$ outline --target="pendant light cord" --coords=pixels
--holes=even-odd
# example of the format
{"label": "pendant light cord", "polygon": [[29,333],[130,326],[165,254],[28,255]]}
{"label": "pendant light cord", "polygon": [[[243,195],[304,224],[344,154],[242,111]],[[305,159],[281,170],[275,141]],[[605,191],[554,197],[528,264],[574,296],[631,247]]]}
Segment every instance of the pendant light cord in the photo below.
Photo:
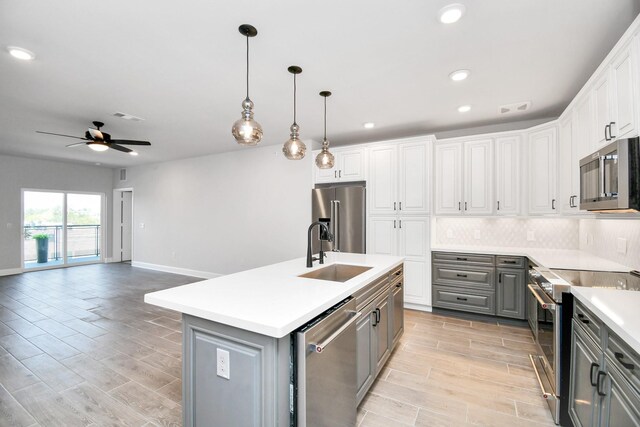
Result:
{"label": "pendant light cord", "polygon": [[247,68],[246,81],[247,93],[246,98],[249,99],[249,37],[247,34],[246,39],[246,58]]}
{"label": "pendant light cord", "polygon": [[325,95],[324,100],[324,138],[323,142],[326,141],[326,131],[327,115],[326,110],[327,112],[327,108],[326,106],[327,102],[327,98]]}
{"label": "pendant light cord", "polygon": [[296,105],[297,107],[296,100],[297,91],[296,78],[296,74],[294,74],[294,91],[293,93],[294,97],[294,101],[293,105],[294,109],[293,113],[293,119],[294,117],[293,123],[296,124]]}

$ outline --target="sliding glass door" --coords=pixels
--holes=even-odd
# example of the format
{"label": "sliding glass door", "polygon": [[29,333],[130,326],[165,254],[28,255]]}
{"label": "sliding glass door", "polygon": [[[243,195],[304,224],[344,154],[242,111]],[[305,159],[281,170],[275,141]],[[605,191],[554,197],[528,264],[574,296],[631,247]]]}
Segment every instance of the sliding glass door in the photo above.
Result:
{"label": "sliding glass door", "polygon": [[87,193],[72,193],[36,190],[23,190],[23,265],[25,269],[46,268],[73,264],[102,262],[102,229],[103,195]]}

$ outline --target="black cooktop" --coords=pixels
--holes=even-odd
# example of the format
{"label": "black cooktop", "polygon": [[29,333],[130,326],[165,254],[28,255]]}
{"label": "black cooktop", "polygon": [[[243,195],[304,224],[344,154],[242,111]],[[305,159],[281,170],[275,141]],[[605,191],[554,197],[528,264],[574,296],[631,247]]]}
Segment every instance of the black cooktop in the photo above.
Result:
{"label": "black cooktop", "polygon": [[573,286],[577,286],[599,288],[605,288],[623,290],[640,291],[640,272],[634,271],[629,273],[621,272],[597,271],[565,270],[559,269],[550,270]]}

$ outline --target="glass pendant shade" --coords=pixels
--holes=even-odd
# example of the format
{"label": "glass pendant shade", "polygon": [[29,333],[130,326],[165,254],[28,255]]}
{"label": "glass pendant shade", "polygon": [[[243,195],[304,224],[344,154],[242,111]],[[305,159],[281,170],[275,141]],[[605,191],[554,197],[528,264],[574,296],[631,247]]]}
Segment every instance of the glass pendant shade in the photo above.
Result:
{"label": "glass pendant shade", "polygon": [[294,123],[291,127],[290,139],[286,141],[283,147],[283,152],[286,158],[290,160],[299,160],[303,159],[306,153],[306,146],[299,138],[299,126]]}
{"label": "glass pendant shade", "polygon": [[253,146],[257,145],[262,140],[263,132],[261,125],[253,119],[253,102],[247,98],[242,103],[243,108],[242,117],[233,124],[232,133],[238,144],[242,145]]}
{"label": "glass pendant shade", "polygon": [[335,158],[332,153],[330,153],[328,149],[329,143],[325,140],[323,144],[321,152],[316,156],[315,162],[317,167],[321,169],[330,169],[334,167]]}
{"label": "glass pendant shade", "polygon": [[257,29],[249,24],[244,24],[239,27],[239,32],[246,37],[246,97],[242,104],[243,109],[241,118],[234,123],[232,127],[232,134],[238,144],[248,146],[255,146],[262,140],[263,132],[261,125],[253,119],[254,112],[253,111],[254,104],[249,97],[249,38],[257,36]]}

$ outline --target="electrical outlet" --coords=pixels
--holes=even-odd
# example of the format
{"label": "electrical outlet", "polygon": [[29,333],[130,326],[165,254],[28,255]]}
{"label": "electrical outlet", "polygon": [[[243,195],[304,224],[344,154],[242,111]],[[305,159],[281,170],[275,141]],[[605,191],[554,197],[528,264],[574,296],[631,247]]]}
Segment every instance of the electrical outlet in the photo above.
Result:
{"label": "electrical outlet", "polygon": [[145,227],[145,223],[140,222],[142,223],[139,224],[139,228],[144,229]]}
{"label": "electrical outlet", "polygon": [[230,379],[230,361],[229,352],[225,350],[218,348],[217,351],[217,376],[227,379]]}
{"label": "electrical outlet", "polygon": [[451,239],[454,238],[454,234],[452,229],[448,228],[450,229],[447,229],[446,234],[447,238]]}
{"label": "electrical outlet", "polygon": [[474,239],[479,240],[481,239],[481,231],[479,230],[474,230]]}
{"label": "electrical outlet", "polygon": [[9,223],[6,224],[6,228],[8,229],[12,229],[13,225],[13,224],[9,222]]}
{"label": "electrical outlet", "polygon": [[586,238],[586,244],[589,246],[593,245],[593,235],[591,233],[587,233]]}
{"label": "electrical outlet", "polygon": [[617,238],[617,252],[622,255],[626,255],[627,251],[627,239],[625,238]]}
{"label": "electrical outlet", "polygon": [[535,230],[527,230],[527,241],[535,241],[536,239],[535,234]]}
{"label": "electrical outlet", "polygon": [[176,253],[177,252],[173,251],[172,250],[171,255],[172,260],[174,260],[175,261],[177,257]]}

